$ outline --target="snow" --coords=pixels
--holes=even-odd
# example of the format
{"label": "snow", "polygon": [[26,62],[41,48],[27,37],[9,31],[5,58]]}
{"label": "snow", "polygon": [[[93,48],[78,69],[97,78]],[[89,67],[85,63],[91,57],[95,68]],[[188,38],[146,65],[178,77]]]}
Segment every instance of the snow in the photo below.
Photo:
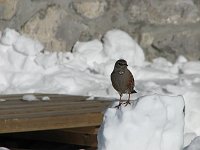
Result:
{"label": "snow", "polygon": [[104,47],[103,51],[104,51],[107,56],[111,59],[117,60],[121,58],[125,59],[128,63],[129,64],[140,66],[143,65],[145,59],[143,50],[140,47],[127,33],[120,30],[114,29],[115,30],[111,30],[106,33],[103,39]]}
{"label": "snow", "polygon": [[8,46],[14,44],[15,43],[17,39],[20,35],[19,33],[12,29],[7,28],[2,32],[1,37],[0,43],[1,42],[3,44]]}
{"label": "snow", "polygon": [[2,99],[1,97],[0,102],[5,102],[6,100],[7,99]]}
{"label": "snow", "polygon": [[[30,56],[28,55],[33,56],[37,54],[44,49],[43,45],[38,41],[35,41],[27,37],[23,36],[19,36],[17,39],[17,40],[13,45],[15,50],[25,55]],[[25,44],[22,44],[23,43]]]}
{"label": "snow", "polygon": [[[39,100],[35,95],[31,94],[25,94],[24,96],[23,94],[22,100],[27,101],[38,101]],[[43,101],[49,101],[50,99],[51,98],[47,96],[44,96],[40,99]]]}
{"label": "snow", "polygon": [[97,39],[87,42],[76,42],[73,48],[73,52],[76,59],[76,63],[77,61],[81,61],[88,66],[93,67],[96,65],[94,64],[99,64],[105,62],[106,60],[105,54],[104,54],[102,50],[103,48],[103,44],[98,40]]}
{"label": "snow", "polygon": [[9,150],[9,149],[4,147],[0,147],[0,150]]}
{"label": "snow", "polygon": [[[199,100],[200,94],[200,61],[189,61],[183,56],[179,56],[174,64],[161,57],[155,59],[151,62],[145,61],[144,51],[140,47],[128,34],[123,31],[115,29],[111,30],[106,33],[101,41],[96,39],[86,42],[77,41],[74,46],[72,52],[48,52],[43,45],[39,42],[19,33],[12,29],[8,28],[1,32],[0,33],[0,93],[3,94],[30,93],[52,93],[89,96],[91,100],[97,97],[102,97],[109,100],[118,99],[119,97],[118,93],[112,87],[110,79],[110,74],[117,59],[122,58],[126,59],[128,63],[128,67],[135,77],[137,94],[131,95],[131,100],[134,100],[143,96],[158,94],[172,96],[182,95],[185,101],[185,125],[184,132],[186,147],[195,136],[200,136],[200,104]],[[128,97],[124,96],[125,100]]]}
{"label": "snow", "polygon": [[194,62],[196,61],[192,61],[190,62],[189,62],[183,65],[182,70],[184,74],[200,74],[200,65],[199,61]]}
{"label": "snow", "polygon": [[37,101],[38,100],[36,96],[31,94],[25,94],[27,95],[23,95],[22,100],[27,101]]}
{"label": "snow", "polygon": [[49,101],[50,99],[51,98],[47,96],[43,96],[42,99],[44,101]]}
{"label": "snow", "polygon": [[[113,107],[107,109],[104,115],[104,119],[99,131],[98,136],[98,150],[119,150],[123,149],[128,150],[136,149],[141,150],[179,150],[182,148],[183,142],[184,116],[183,111],[184,105],[184,101],[182,96],[178,96],[174,97],[157,95],[152,95],[141,97],[133,102],[135,103],[124,108],[122,105],[121,109],[117,109]],[[116,102],[112,105],[115,106]]]}

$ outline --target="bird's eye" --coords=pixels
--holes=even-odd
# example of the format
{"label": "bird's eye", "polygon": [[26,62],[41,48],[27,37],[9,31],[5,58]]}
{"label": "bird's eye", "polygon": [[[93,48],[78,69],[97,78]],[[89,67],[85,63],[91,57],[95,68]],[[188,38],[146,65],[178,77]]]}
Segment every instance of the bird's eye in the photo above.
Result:
{"label": "bird's eye", "polygon": [[124,64],[121,63],[117,63],[121,66]]}

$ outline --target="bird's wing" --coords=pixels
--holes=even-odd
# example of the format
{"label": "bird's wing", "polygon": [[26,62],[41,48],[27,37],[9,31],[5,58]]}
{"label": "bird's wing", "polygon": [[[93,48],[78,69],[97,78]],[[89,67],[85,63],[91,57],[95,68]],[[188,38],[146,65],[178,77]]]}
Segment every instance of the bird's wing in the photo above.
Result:
{"label": "bird's wing", "polygon": [[131,72],[128,70],[129,74],[128,72],[128,80],[127,84],[129,85],[127,85],[130,90],[131,94],[134,90],[135,83],[134,78]]}
{"label": "bird's wing", "polygon": [[118,74],[113,72],[111,74],[111,81],[114,88],[114,89],[120,93],[121,93],[120,90],[121,92],[120,82],[118,76]]}

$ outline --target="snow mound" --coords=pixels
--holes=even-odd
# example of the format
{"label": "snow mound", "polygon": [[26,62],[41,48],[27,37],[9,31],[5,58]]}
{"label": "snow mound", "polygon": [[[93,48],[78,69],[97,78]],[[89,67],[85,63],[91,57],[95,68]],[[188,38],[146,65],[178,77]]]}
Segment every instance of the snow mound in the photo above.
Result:
{"label": "snow mound", "polygon": [[20,35],[20,34],[13,29],[6,28],[2,33],[0,42],[4,45],[6,45],[6,46],[14,44],[17,40]]}
{"label": "snow mound", "polygon": [[107,57],[106,59],[105,55],[102,50],[103,49],[103,45],[102,45],[101,41],[100,41],[96,39],[91,41],[85,42],[79,42],[79,41],[75,43],[75,44],[72,51],[73,51],[74,55],[74,56],[78,58],[77,61],[81,61],[80,60],[88,65],[88,66],[93,67],[94,67],[95,63],[99,64],[106,61]]}
{"label": "snow mound", "polygon": [[108,108],[104,115],[104,120],[100,128],[98,135],[98,150],[122,150],[120,149],[129,150],[134,150],[132,149],[141,150],[181,150],[183,145],[183,139],[184,117],[183,109],[184,107],[184,101],[182,96],[175,96],[173,97],[169,96],[153,95],[141,97],[137,100],[131,106],[123,107],[122,105],[121,109],[112,108]]}
{"label": "snow mound", "polygon": [[9,149],[4,147],[0,147],[0,150],[9,150]]}
{"label": "snow mound", "polygon": [[34,56],[38,54],[38,53],[44,49],[44,46],[38,41],[32,39],[28,37],[26,37],[22,35],[23,36],[19,36],[19,37],[16,42],[15,42],[13,46],[14,46],[15,50],[25,55],[30,56]]}
{"label": "snow mound", "polygon": [[144,53],[140,46],[125,32],[120,30],[114,29],[115,30],[111,30],[106,33],[103,38],[104,46],[103,50],[107,56],[111,59],[116,60],[123,58],[123,59],[127,60],[128,64],[129,64],[132,66],[142,66],[144,63],[145,58]]}
{"label": "snow mound", "polygon": [[186,74],[200,74],[200,62],[198,61],[190,61],[192,62],[188,62],[184,64],[182,68],[182,72]]}
{"label": "snow mound", "polygon": [[36,96],[31,94],[25,94],[27,95],[23,95],[22,100],[27,101],[37,101],[38,100]]}
{"label": "snow mound", "polygon": [[47,96],[43,96],[42,99],[44,101],[49,101],[50,99],[51,98]]}

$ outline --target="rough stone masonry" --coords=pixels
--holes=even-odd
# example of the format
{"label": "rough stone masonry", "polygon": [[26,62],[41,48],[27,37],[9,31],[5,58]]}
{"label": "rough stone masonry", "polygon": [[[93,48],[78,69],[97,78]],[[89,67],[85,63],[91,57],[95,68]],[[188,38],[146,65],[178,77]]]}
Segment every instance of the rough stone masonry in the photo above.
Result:
{"label": "rough stone masonry", "polygon": [[176,57],[180,55],[184,55],[190,60],[199,60],[200,56],[200,0],[119,0],[0,0],[0,31],[7,27],[13,28],[33,38],[41,41],[49,51],[70,51],[77,40],[82,41],[87,41],[96,38],[101,39],[103,34],[107,31],[113,28],[121,29],[129,33],[141,46],[144,50],[147,58],[149,60],[159,56],[166,57],[168,60],[175,61]]}

